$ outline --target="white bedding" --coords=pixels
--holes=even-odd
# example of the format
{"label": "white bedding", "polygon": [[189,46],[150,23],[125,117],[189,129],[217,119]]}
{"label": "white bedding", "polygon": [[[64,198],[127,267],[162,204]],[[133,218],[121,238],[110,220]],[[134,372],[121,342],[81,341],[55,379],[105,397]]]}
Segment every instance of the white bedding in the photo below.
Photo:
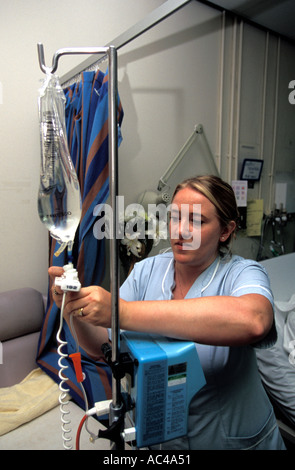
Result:
{"label": "white bedding", "polygon": [[270,348],[262,350],[256,350],[257,361],[259,370],[264,384],[268,392],[278,407],[288,418],[295,427],[295,253],[262,262],[269,275],[275,300],[275,318],[278,335],[277,343]]}

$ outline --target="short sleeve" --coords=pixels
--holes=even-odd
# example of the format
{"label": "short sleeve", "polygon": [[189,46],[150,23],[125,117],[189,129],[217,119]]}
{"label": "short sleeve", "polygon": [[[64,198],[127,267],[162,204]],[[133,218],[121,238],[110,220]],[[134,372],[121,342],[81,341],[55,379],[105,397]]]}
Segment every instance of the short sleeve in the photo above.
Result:
{"label": "short sleeve", "polygon": [[[232,279],[230,295],[237,297],[248,294],[258,294],[262,295],[268,299],[274,308],[274,301],[269,279],[266,271],[263,266],[256,262],[251,260],[244,260],[234,264],[231,270],[231,279]],[[257,348],[267,348],[272,346],[277,341],[277,334],[274,320],[271,329],[265,338],[253,345]]]}
{"label": "short sleeve", "polygon": [[237,263],[232,267],[231,274],[232,280],[231,291],[230,295],[235,296],[239,296],[247,294],[254,293],[260,294],[268,298],[273,307],[274,303],[273,295],[271,290],[270,283],[266,270],[258,263],[246,260],[242,261],[244,262]]}

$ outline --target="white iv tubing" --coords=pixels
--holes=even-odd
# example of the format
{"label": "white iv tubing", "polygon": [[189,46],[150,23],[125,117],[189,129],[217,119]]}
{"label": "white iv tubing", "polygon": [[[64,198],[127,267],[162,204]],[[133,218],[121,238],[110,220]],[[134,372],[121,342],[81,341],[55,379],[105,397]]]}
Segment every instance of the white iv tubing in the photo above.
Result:
{"label": "white iv tubing", "polygon": [[[76,352],[79,352],[79,345],[77,335],[74,326],[73,315],[70,315],[70,326],[72,334],[75,340],[76,346]],[[86,392],[82,382],[78,382],[81,388],[83,394],[85,406],[85,413],[87,414],[89,410],[89,406]],[[85,422],[85,428],[88,433],[90,436],[90,441],[93,442],[97,439],[98,439],[98,433],[97,435],[92,432],[88,427],[88,416]],[[84,378],[85,378],[85,374],[83,373]]]}
{"label": "white iv tubing", "polygon": [[[71,450],[72,446],[69,442],[73,439],[67,434],[71,433],[71,429],[68,427],[71,421],[65,417],[71,412],[65,408],[69,403],[67,395],[70,390],[64,387],[65,384],[69,379],[62,374],[69,367],[63,363],[63,359],[68,357],[68,354],[62,352],[62,348],[67,345],[66,341],[62,340],[61,335],[63,324],[63,314],[66,295],[66,291],[63,294],[60,316],[59,328],[56,337],[59,345],[57,351],[60,357],[58,361],[59,369],[59,376],[60,380],[59,387],[60,392],[59,399],[61,416],[63,447],[67,450]],[[79,345],[78,340],[74,326],[73,315],[70,315],[70,327],[76,343],[76,349],[79,353]],[[79,382],[83,394],[85,405],[85,413],[87,414],[89,408],[88,405],[88,401],[85,389],[82,383]],[[93,442],[98,439],[98,435],[94,434],[87,426],[88,417],[85,422],[85,428],[90,436],[90,441]]]}
{"label": "white iv tubing", "polygon": [[60,320],[58,332],[56,337],[59,345],[57,351],[60,357],[58,361],[59,369],[59,376],[60,380],[59,387],[60,393],[59,398],[61,417],[62,427],[61,425],[62,431],[63,447],[68,450],[72,449],[72,445],[69,443],[72,439],[68,434],[72,431],[65,426],[70,425],[70,420],[66,419],[66,415],[70,412],[63,407],[68,405],[69,401],[67,397],[69,390],[68,388],[64,388],[64,385],[68,379],[68,378],[63,375],[63,371],[69,367],[64,365],[62,361],[64,358],[68,357],[68,354],[63,353],[62,349],[67,343],[66,341],[62,340],[61,335],[63,324],[63,313],[65,301],[66,293],[65,291],[63,294],[61,309],[60,312]]}

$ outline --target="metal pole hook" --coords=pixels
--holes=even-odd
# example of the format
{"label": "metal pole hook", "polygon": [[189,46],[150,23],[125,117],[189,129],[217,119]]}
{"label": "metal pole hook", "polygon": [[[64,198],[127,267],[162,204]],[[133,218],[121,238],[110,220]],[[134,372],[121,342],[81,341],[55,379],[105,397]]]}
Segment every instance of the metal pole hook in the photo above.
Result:
{"label": "metal pole hook", "polygon": [[58,66],[58,62],[59,58],[63,55],[88,54],[107,54],[109,50],[109,47],[89,47],[63,48],[56,51],[53,57],[52,62],[52,67],[47,67],[45,64],[44,48],[42,42],[37,44],[39,64],[41,69],[45,74],[50,73],[52,74],[56,72]]}

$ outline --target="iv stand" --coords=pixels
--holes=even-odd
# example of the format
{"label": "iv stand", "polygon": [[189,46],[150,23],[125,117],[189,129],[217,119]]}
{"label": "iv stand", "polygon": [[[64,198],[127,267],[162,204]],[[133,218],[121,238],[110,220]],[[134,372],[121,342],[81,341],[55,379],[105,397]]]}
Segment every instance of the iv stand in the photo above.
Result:
{"label": "iv stand", "polygon": [[[55,52],[52,61],[52,67],[46,67],[45,61],[43,44],[39,43],[37,44],[40,69],[45,73],[53,74],[57,70],[59,58],[63,55],[86,54],[103,54],[108,56],[109,68],[109,95],[108,99],[109,115],[108,125],[109,135],[109,166],[110,194],[112,209],[112,221],[113,233],[116,233],[115,227],[118,219],[117,215],[116,198],[118,194],[118,144],[117,121],[117,52],[114,46],[103,47],[75,48],[63,48]],[[119,248],[118,241],[114,235],[110,241],[110,268],[111,290],[112,326],[112,362],[116,364],[119,362],[120,343],[119,328]],[[122,419],[123,407],[120,390],[120,379],[112,375],[112,402],[110,406],[110,424],[114,425],[117,421],[123,430],[123,423]],[[118,450],[124,450],[124,441],[122,436],[122,432],[116,432],[116,441],[113,441],[113,449]]]}

